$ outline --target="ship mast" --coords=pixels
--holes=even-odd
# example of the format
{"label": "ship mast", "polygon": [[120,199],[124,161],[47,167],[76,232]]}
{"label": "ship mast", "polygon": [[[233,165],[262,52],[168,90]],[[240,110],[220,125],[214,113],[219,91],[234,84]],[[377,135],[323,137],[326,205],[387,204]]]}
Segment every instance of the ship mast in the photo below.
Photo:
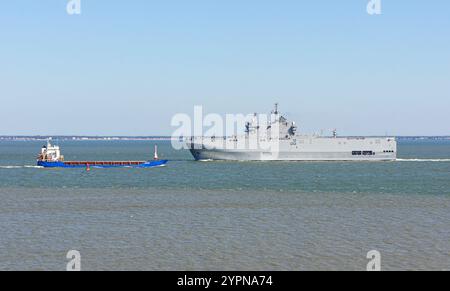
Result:
{"label": "ship mast", "polygon": [[159,159],[158,154],[158,148],[156,144],[154,147],[154,160],[158,160]]}

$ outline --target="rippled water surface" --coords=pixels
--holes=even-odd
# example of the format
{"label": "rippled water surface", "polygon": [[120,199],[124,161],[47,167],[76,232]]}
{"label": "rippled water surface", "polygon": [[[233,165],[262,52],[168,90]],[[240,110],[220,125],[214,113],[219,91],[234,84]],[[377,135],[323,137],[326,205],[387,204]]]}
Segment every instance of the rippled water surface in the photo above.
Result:
{"label": "rippled water surface", "polygon": [[[160,155],[171,160],[167,167],[152,169],[92,169],[89,173],[82,169],[47,170],[34,167],[34,159],[41,146],[40,142],[3,142],[0,147],[0,270],[64,270],[67,262],[65,256],[68,250],[75,249],[81,251],[83,270],[361,270],[365,270],[367,252],[374,249],[382,252],[382,269],[437,269],[450,269],[450,142],[403,142],[399,144],[399,161],[375,163],[223,162],[194,162],[187,152],[173,150],[168,142],[159,142]],[[132,141],[86,142],[61,142],[63,153],[69,160],[115,160],[119,159],[140,160],[152,157],[153,142]]]}

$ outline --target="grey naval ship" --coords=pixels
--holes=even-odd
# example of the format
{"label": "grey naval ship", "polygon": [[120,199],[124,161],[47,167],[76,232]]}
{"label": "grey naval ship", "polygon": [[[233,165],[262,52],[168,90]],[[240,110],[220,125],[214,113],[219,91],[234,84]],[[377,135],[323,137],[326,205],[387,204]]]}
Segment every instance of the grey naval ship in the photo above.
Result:
{"label": "grey naval ship", "polygon": [[395,137],[339,137],[334,129],[332,136],[308,135],[297,134],[297,127],[295,123],[288,120],[278,112],[278,104],[276,104],[269,121],[263,126],[258,122],[256,113],[253,120],[245,123],[245,134],[240,136],[222,137],[192,137],[187,139],[187,146],[196,160],[218,160],[241,161],[395,161],[397,156],[397,143]]}

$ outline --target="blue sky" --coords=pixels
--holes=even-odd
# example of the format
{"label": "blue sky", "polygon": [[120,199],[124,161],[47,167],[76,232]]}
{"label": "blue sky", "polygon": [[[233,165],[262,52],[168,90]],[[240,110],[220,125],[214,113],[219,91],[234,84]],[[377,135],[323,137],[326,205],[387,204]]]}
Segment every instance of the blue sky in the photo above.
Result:
{"label": "blue sky", "polygon": [[130,1],[82,0],[82,15],[70,16],[66,13],[67,0],[16,0],[3,2],[0,13],[0,135],[15,134],[170,135],[174,129],[169,126],[174,113],[182,112],[193,114],[193,105],[203,105],[207,113],[245,113],[269,111],[275,101],[280,102],[281,110],[300,124],[300,130],[308,133],[337,128],[342,135],[450,135],[450,0],[382,0],[382,16],[370,16],[365,12],[368,0],[316,1],[284,0],[169,0],[165,1],[137,0]]}

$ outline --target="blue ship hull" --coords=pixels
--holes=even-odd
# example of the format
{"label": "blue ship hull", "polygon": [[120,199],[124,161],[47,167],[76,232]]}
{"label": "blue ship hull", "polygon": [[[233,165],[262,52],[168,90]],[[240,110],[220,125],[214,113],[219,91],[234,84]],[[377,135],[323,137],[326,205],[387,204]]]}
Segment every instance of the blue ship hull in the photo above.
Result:
{"label": "blue ship hull", "polygon": [[58,162],[38,161],[37,166],[48,168],[88,168],[86,167],[95,168],[150,168],[163,166],[167,164],[168,160],[157,160],[153,161],[149,161],[137,164],[130,164],[126,162]]}

